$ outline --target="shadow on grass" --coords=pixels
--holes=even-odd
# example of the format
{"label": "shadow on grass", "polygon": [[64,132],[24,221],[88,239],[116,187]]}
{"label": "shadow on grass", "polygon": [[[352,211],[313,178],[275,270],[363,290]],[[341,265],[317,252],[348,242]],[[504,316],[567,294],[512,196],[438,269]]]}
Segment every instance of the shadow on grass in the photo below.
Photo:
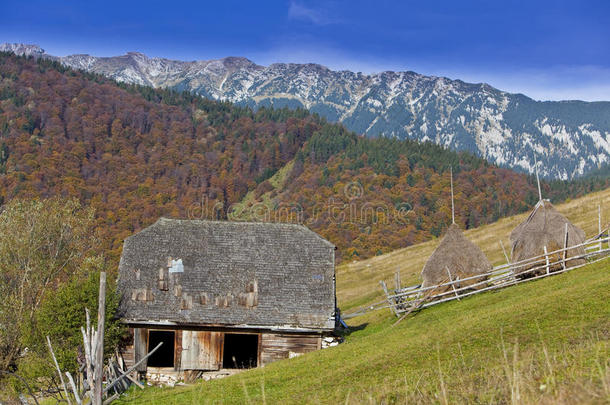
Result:
{"label": "shadow on grass", "polygon": [[352,333],[363,330],[368,326],[368,323],[362,323],[362,324],[351,326],[348,325],[348,328],[343,330],[339,331],[340,336],[345,337],[350,336]]}

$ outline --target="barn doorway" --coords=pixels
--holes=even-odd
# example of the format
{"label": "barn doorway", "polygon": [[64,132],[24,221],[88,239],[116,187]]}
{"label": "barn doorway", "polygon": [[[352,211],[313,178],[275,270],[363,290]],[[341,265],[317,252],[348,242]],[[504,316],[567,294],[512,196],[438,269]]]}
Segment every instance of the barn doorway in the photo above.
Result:
{"label": "barn doorway", "polygon": [[148,367],[174,367],[174,349],[175,331],[165,331],[149,330],[148,347],[148,353],[152,350],[161,342],[163,342],[162,346],[148,358]]}
{"label": "barn doorway", "polygon": [[253,368],[257,367],[258,361],[258,334],[233,334],[225,333],[224,338],[223,365],[224,368],[236,368],[238,369]]}

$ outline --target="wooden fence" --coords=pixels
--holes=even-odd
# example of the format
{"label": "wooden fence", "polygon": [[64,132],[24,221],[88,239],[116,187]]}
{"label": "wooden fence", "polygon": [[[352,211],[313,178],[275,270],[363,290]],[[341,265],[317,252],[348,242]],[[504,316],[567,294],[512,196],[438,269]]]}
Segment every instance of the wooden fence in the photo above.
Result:
{"label": "wooden fence", "polygon": [[[563,273],[603,259],[610,254],[610,238],[607,230],[579,245],[567,246],[567,238],[564,248],[549,252],[545,249],[544,254],[521,261],[496,266],[489,272],[461,279],[452,279],[448,270],[448,282],[432,286],[424,287],[420,285],[401,287],[399,276],[396,277],[396,285],[394,290],[389,290],[384,281],[380,282],[386,296],[385,306],[380,303],[373,304],[367,310],[390,308],[396,316],[402,317],[417,310],[448,301],[457,300],[472,295]],[[568,252],[583,247],[584,253],[568,257]],[[570,262],[583,258],[586,263],[570,266]]]}

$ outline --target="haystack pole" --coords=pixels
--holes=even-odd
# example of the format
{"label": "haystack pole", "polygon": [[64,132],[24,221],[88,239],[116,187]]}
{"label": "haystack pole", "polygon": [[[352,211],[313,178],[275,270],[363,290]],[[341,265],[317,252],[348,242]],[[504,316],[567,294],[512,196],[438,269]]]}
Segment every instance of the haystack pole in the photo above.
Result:
{"label": "haystack pole", "polygon": [[535,165],[535,169],[537,184],[538,191],[539,197],[539,203],[540,201],[543,205],[544,204],[541,193],[541,189],[539,177],[538,168],[538,163],[537,161],[535,151],[534,153]]}
{"label": "haystack pole", "polygon": [[[452,212],[452,223],[447,230],[440,244],[428,259],[423,268],[421,274],[423,280],[422,287],[429,287],[446,283],[448,279],[451,281],[467,278],[491,271],[492,267],[489,261],[479,247],[466,238],[461,230],[455,221],[455,207],[452,174],[452,167],[450,173],[450,177]],[[460,282],[460,286],[462,287],[482,281],[483,277],[481,279],[473,280],[464,283]]]}
{"label": "haystack pole", "polygon": [[451,194],[452,214],[452,224],[455,224],[455,218],[454,199],[453,182],[452,165],[450,168],[450,176]]}
{"label": "haystack pole", "polygon": [[[514,263],[541,256],[545,258],[539,263],[532,263],[515,268],[515,273],[519,274],[539,265],[545,266],[543,272],[548,273],[566,267],[575,266],[584,263],[582,256],[584,249],[581,245],[585,240],[585,233],[556,210],[550,202],[545,202],[542,197],[537,158],[534,153],[536,178],[539,200],[526,220],[517,226],[510,234],[511,248],[511,261]],[[548,252],[554,252],[565,248],[563,255],[553,254],[550,258]],[[535,277],[536,273],[527,272],[525,277]],[[562,262],[560,266],[550,266],[551,262]],[[570,246],[578,246],[573,248],[566,249]],[[569,260],[572,256],[575,259]]]}

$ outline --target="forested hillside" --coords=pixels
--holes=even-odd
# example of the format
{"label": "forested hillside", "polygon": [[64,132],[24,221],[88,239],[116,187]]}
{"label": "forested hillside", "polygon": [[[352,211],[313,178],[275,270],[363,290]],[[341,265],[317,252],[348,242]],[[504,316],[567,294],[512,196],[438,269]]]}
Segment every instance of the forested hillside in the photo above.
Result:
{"label": "forested hillside", "polygon": [[[248,203],[249,209],[239,207],[241,213],[260,215],[260,203],[272,207],[265,212],[270,218],[286,218],[286,208],[301,209],[301,220],[336,244],[343,259],[369,257],[440,236],[451,223],[450,167],[452,167],[455,192],[455,221],[464,229],[473,228],[529,209],[539,200],[535,178],[497,167],[468,153],[455,153],[433,144],[383,138],[375,139],[359,137],[339,127],[325,127],[313,135],[296,157],[294,167],[281,189],[274,189],[265,182],[259,185],[255,193],[259,198]],[[556,181],[542,184],[543,197],[556,202],[610,185],[609,178],[601,171],[599,175],[573,182]]]}
{"label": "forested hillside", "polygon": [[95,75],[71,71],[54,62],[28,60],[7,54],[0,54],[0,203],[16,196],[27,197],[74,196],[97,210],[97,228],[105,242],[103,248],[112,250],[114,260],[119,256],[123,239],[162,215],[182,217],[206,200],[212,215],[223,219],[228,205],[241,199],[248,190],[291,160],[302,145],[321,125],[319,120],[300,111],[293,112],[261,110],[254,115],[250,109],[237,108],[229,104],[206,101],[198,97],[134,87],[123,89],[111,80]]}
{"label": "forested hillside", "polygon": [[[308,226],[339,246],[338,258],[367,257],[440,235],[451,220],[448,169],[453,166],[455,173],[457,220],[463,227],[471,227],[528,209],[538,196],[532,177],[496,167],[468,153],[454,153],[429,143],[360,137],[303,110],[250,109],[207,100],[189,94],[121,84],[98,75],[70,70],[53,61],[28,59],[0,53],[0,204],[16,197],[74,197],[96,210],[95,224],[103,242],[99,247],[117,261],[124,238],[155,221],[160,216],[192,218],[288,220],[295,211]],[[572,183],[543,183],[545,196],[556,201],[608,186],[607,175]],[[236,214],[235,203],[247,201]],[[263,216],[256,215],[262,206]]]}
{"label": "forested hillside", "polygon": [[528,173],[531,169],[534,154],[545,164],[539,169],[544,178],[570,179],[581,176],[610,163],[610,102],[536,101],[522,94],[512,94],[483,83],[468,83],[443,77],[428,76],[409,71],[366,74],[347,71],[335,71],[318,64],[280,63],[262,66],[245,58],[235,57],[202,61],[181,61],[150,57],[134,51],[121,56],[101,57],[80,54],[60,57],[47,54],[40,46],[21,44],[0,44],[0,49],[58,61],[67,66],[105,75],[121,82],[188,91],[210,99],[228,101],[257,108],[264,106],[306,108],[333,122],[341,123],[351,130],[372,137],[382,136],[433,142],[455,150],[471,152],[501,166]]}

